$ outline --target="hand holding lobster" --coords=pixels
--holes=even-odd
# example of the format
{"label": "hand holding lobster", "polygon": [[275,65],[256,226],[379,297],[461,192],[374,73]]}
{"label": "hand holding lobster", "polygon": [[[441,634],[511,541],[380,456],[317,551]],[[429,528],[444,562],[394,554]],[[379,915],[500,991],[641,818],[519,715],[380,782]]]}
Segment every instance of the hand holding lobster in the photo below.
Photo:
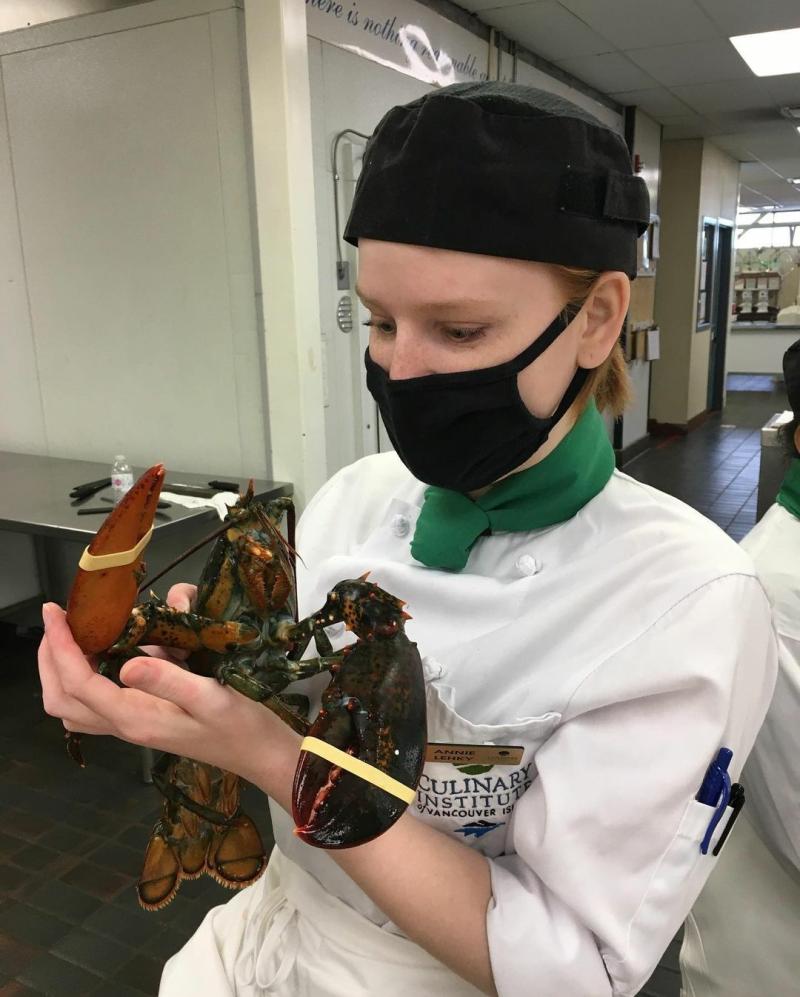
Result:
{"label": "hand holding lobster", "polygon": [[[290,549],[276,526],[292,503],[282,498],[263,506],[254,500],[252,486],[228,512],[194,594],[191,586],[175,587],[171,605],[155,597],[134,606],[144,569],[141,553],[149,538],[165,469],[158,464],[144,474],[104,524],[83,556],[65,616],[55,605],[46,607],[40,666],[46,711],[63,719],[68,731],[108,734],[167,752],[152,772],[165,800],[162,814],[151,835],[138,888],[141,905],[154,910],[171,901],[183,879],[207,873],[233,889],[249,884],[262,873],[266,856],[256,826],[240,809],[238,774],[257,784],[294,815],[298,834],[308,843],[325,848],[352,847],[386,831],[412,799],[423,761],[425,738],[425,698],[419,654],[404,632],[403,602],[362,577],[337,583],[321,610],[297,623]],[[297,710],[299,697],[282,693],[294,681],[326,671],[332,676],[319,715],[311,725]],[[342,621],[358,640],[335,654],[324,628]],[[185,666],[161,657],[158,648],[176,648],[188,654]],[[83,763],[77,736],[69,735],[70,754]],[[300,660],[313,637],[318,657]],[[156,644],[154,658],[139,652]],[[301,744],[296,732],[309,735]]]}
{"label": "hand holding lobster", "polygon": [[235,772],[260,786],[273,797],[280,789],[270,781],[270,768],[265,765],[265,754],[250,750],[251,744],[270,744],[269,756],[277,762],[280,750],[295,744],[294,754],[285,760],[293,773],[300,741],[273,713],[213,679],[192,673],[161,657],[134,657],[124,664],[120,672],[123,688],[104,678],[77,645],[66,623],[64,610],[51,603],[44,610],[46,632],[39,651],[39,665],[46,713],[61,718],[68,731],[115,736],[132,743],[188,757]]}

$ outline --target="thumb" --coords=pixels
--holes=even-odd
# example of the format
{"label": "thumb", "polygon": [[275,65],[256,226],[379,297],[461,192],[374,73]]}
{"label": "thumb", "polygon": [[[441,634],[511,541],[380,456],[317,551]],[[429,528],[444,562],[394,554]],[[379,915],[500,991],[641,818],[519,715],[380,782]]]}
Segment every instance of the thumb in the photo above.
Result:
{"label": "thumb", "polygon": [[212,681],[196,675],[165,659],[152,657],[137,657],[126,662],[120,672],[120,679],[127,686],[171,702],[189,712],[194,712],[199,700],[208,692],[207,684],[217,685]]}
{"label": "thumb", "polygon": [[173,608],[185,612],[190,612],[197,598],[197,586],[189,583],[177,583],[170,588],[167,595],[167,604]]}

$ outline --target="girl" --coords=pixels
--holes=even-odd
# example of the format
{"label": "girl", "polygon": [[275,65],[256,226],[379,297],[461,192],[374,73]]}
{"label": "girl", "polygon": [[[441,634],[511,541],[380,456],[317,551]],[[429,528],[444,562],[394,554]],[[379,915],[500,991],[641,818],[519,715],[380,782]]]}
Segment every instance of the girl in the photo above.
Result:
{"label": "girl", "polygon": [[[699,850],[715,809],[695,799],[707,767],[722,745],[733,750],[732,776],[739,772],[766,711],[776,670],[769,608],[747,557],[714,526],[686,506],[619,473],[598,406],[617,412],[626,401],[626,373],[618,342],[636,266],[636,240],[650,218],[647,195],[621,138],[582,110],[554,96],[521,86],[491,83],[450,86],[387,113],[370,140],[345,237],[359,246],[359,292],[371,315],[366,377],[397,451],[361,460],[335,475],[307,507],[299,530],[301,614],[318,609],[333,582],[362,574],[409,602],[408,632],[425,658],[429,742],[447,742],[474,751],[474,766],[427,762],[415,802],[393,828],[371,843],[335,853],[312,849],[293,836],[288,810],[300,739],[259,705],[159,659],[139,658],[124,665],[122,689],[96,675],[72,641],[59,608],[48,605],[40,662],[46,709],[73,730],[107,733],[230,768],[260,786],[270,797],[276,844],[266,877],[209,914],[198,932],[165,967],[161,996],[406,994],[599,997],[636,994],[692,905],[715,860]],[[304,686],[317,705],[323,677]],[[172,592],[172,603],[187,605],[189,589]],[[502,766],[486,746],[508,747]]]}

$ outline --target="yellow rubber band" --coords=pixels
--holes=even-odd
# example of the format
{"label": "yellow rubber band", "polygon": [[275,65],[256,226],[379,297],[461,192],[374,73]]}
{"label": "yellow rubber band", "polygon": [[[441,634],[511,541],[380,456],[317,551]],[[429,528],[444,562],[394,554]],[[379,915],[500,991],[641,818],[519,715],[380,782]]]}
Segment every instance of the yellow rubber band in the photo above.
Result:
{"label": "yellow rubber band", "polygon": [[84,551],[79,562],[79,567],[86,571],[93,571],[131,564],[137,560],[151,538],[153,531],[152,526],[133,549],[102,555],[90,555],[88,546]]}
{"label": "yellow rubber band", "polygon": [[413,802],[416,796],[416,790],[398,781],[377,768],[315,737],[305,737],[301,744],[301,751],[306,751],[314,754],[344,769],[409,804]]}

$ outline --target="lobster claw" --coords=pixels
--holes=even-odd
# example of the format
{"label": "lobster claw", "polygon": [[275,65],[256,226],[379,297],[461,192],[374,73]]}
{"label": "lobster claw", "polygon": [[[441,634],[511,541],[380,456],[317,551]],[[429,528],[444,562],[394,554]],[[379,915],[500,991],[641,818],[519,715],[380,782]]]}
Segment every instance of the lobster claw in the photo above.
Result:
{"label": "lobster claw", "polygon": [[421,661],[416,645],[408,639],[403,628],[405,616],[399,600],[362,578],[338,583],[314,620],[317,626],[326,626],[338,619],[347,621],[360,640],[344,649],[339,662],[332,667],[332,680],[322,697],[322,708],[301,745],[301,753],[294,781],[292,803],[296,835],[309,844],[328,849],[352,847],[375,838],[390,828],[416,797],[416,788],[423,766],[427,740],[425,687]]}
{"label": "lobster claw", "polygon": [[68,600],[66,618],[76,642],[84,653],[97,653],[108,649],[121,634],[136,602],[138,589],[143,577],[143,562],[140,553],[132,554],[148,534],[153,524],[158,500],[165,476],[164,464],[157,464],[144,472],[117,506],[113,508],[86,550],[94,557],[132,551],[129,563],[113,566],[91,565],[94,571],[79,567]]}
{"label": "lobster claw", "polygon": [[296,825],[294,833],[308,844],[325,849],[337,849],[357,846],[378,837],[390,828],[406,810],[409,800],[403,799],[310,752],[303,751],[296,775],[293,790],[293,817]]}

